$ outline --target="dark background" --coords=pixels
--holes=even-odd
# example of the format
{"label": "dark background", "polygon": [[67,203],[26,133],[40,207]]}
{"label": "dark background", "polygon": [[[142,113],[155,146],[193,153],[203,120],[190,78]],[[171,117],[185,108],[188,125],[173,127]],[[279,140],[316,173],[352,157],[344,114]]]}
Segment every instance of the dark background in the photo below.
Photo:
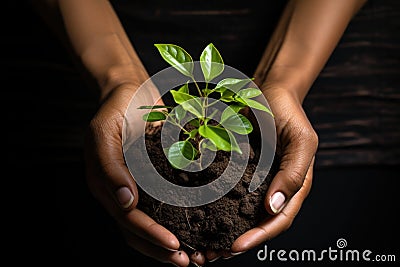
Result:
{"label": "dark background", "polygon": [[[9,243],[20,252],[14,261],[36,261],[40,264],[83,266],[148,266],[157,263],[129,249],[123,241],[113,221],[89,193],[84,180],[83,135],[86,127],[97,108],[96,94],[88,88],[63,47],[48,28],[25,1],[4,1],[1,44],[2,48],[1,64],[2,104],[7,116],[3,123],[3,132],[6,132],[5,147],[7,179],[13,184],[3,186],[4,192],[12,195],[6,203],[19,204],[5,220],[18,227]],[[313,188],[302,209],[289,230],[268,243],[268,249],[312,249],[320,251],[329,247],[336,248],[336,239],[345,238],[349,249],[370,250],[375,254],[396,254],[397,263],[400,259],[398,240],[399,235],[398,204],[398,168],[400,161],[400,35],[400,6],[397,0],[373,0],[368,2],[350,24],[333,55],[312,88],[304,104],[305,109],[320,138],[320,146],[317,154]],[[259,262],[255,255],[260,247],[229,260],[215,262],[209,266],[265,266],[270,265],[285,266],[291,264],[279,262]],[[348,265],[344,262],[325,262],[334,265]],[[379,263],[384,266],[394,263]],[[301,265],[312,265],[309,261]]]}

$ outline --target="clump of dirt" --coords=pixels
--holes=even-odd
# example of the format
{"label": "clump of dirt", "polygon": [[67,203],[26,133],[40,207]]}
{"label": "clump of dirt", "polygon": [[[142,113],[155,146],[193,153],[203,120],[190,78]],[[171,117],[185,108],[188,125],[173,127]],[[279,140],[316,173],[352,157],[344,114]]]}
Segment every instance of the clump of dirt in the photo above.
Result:
{"label": "clump of dirt", "polygon": [[[254,145],[250,146],[250,157],[243,175],[241,179],[229,193],[214,202],[198,207],[179,207],[166,204],[155,199],[139,188],[139,202],[137,207],[173,233],[187,247],[199,250],[222,250],[229,249],[235,239],[248,230],[254,227],[261,221],[269,216],[264,207],[264,197],[272,177],[271,173],[256,173],[266,178],[262,184],[253,192],[247,191],[257,165],[257,152],[253,150]],[[146,134],[145,141],[148,154],[156,169],[164,178],[175,184],[183,186],[199,186],[210,182],[218,178],[228,165],[230,157],[230,152],[218,151],[214,160],[206,169],[198,172],[188,172],[172,168],[164,154],[161,142],[161,131],[156,129],[150,134]],[[243,147],[247,144],[239,144]]]}

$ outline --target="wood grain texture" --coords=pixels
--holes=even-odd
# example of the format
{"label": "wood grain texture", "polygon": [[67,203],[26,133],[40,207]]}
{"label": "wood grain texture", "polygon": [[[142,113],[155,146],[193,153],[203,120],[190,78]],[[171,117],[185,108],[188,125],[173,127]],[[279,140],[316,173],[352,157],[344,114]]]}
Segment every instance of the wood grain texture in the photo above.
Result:
{"label": "wood grain texture", "polygon": [[[320,138],[320,143],[316,166],[387,164],[397,166],[400,162],[400,66],[399,56],[400,48],[399,35],[400,13],[399,2],[395,0],[371,0],[364,6],[351,22],[330,59],[311,89],[304,106]],[[184,47],[196,57],[207,43],[212,41],[220,50],[227,64],[242,71],[249,76],[252,75],[275,24],[282,6],[271,6],[272,1],[229,2],[225,1],[205,1],[203,5],[196,1],[191,1],[186,6],[174,1],[145,8],[134,8],[126,2],[122,3],[116,0],[115,5],[132,39],[137,46],[141,56],[151,72],[156,72],[167,65],[154,55],[151,43],[155,41],[175,43]],[[160,1],[152,0],[153,4]]]}
{"label": "wood grain texture", "polygon": [[[311,89],[304,103],[304,107],[320,138],[320,144],[317,156],[317,166],[386,164],[399,165],[400,161],[400,19],[400,2],[395,0],[370,0],[354,18],[332,56]],[[18,106],[7,110],[7,121],[11,126],[8,133],[13,139],[24,140],[27,128],[34,141],[23,145],[31,153],[29,157],[41,164],[47,161],[53,162],[80,162],[84,129],[97,108],[95,96],[90,92],[60,44],[27,4],[9,2],[8,9],[18,11],[19,17],[24,17],[25,23],[10,25],[3,32],[4,37],[1,42],[5,52],[1,60],[2,74],[1,83],[14,85],[6,91],[5,99],[19,99]],[[242,71],[251,77],[278,17],[283,5],[273,1],[267,6],[266,1],[248,1],[244,2],[218,1],[189,1],[185,6],[173,1],[124,1],[114,0],[116,9],[133,43],[151,74],[167,66],[156,52],[153,44],[159,42],[180,44],[196,58],[207,43],[213,42],[222,53],[225,63]],[[10,162],[14,162],[20,157],[19,150],[11,150]],[[35,153],[39,153],[43,161],[35,157]],[[137,3],[143,4],[140,9]]]}
{"label": "wood grain texture", "polygon": [[322,166],[333,165],[361,165],[380,164],[399,165],[400,161],[400,41],[399,35],[400,23],[400,11],[398,1],[385,0],[383,1],[369,1],[355,17],[350,24],[341,41],[311,90],[305,102],[305,108],[320,138],[320,143],[317,160],[318,165]]}

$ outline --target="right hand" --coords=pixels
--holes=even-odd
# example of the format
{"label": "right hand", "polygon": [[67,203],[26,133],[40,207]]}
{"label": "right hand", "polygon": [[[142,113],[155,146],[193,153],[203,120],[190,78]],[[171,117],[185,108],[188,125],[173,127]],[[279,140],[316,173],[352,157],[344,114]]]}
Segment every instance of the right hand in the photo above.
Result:
{"label": "right hand", "polygon": [[[122,130],[124,114],[131,98],[139,86],[129,85],[123,85],[113,90],[104,101],[92,120],[88,129],[85,142],[87,181],[90,190],[94,196],[105,208],[116,221],[128,245],[140,252],[159,261],[171,263],[177,266],[188,266],[191,259],[201,265],[204,261],[204,256],[198,253],[189,257],[185,252],[180,250],[179,240],[169,231],[136,207],[139,200],[138,191],[134,180],[125,163],[122,148]],[[143,97],[143,102],[154,100],[152,104],[160,97],[156,89],[152,92],[147,92]],[[138,121],[139,126],[144,121]]]}
{"label": "right hand", "polygon": [[[272,215],[255,227],[249,230],[237,238],[232,245],[231,250],[223,251],[206,251],[206,260],[213,261],[218,258],[229,258],[241,254],[254,248],[262,243],[279,235],[285,231],[290,227],[309,193],[312,185],[314,160],[318,144],[318,138],[302,107],[298,97],[286,90],[281,88],[269,88],[264,90],[264,94],[274,115],[277,138],[276,155],[279,159],[279,170],[276,174],[267,191],[265,198],[265,208],[268,213]],[[273,208],[273,196],[277,191],[286,198],[280,200],[281,207]],[[243,112],[251,120],[255,120],[248,109]]]}
{"label": "right hand", "polygon": [[[236,239],[232,245],[230,250],[218,252],[219,251],[206,251],[206,260],[212,261],[220,257],[225,258],[229,258],[241,254],[254,248],[262,243],[271,239],[279,235],[290,227],[310,191],[312,183],[314,159],[318,144],[318,138],[302,107],[301,102],[297,96],[282,88],[275,88],[269,87],[262,91],[267,100],[274,115],[277,136],[276,155],[279,159],[279,169],[272,181],[267,191],[265,198],[265,208],[268,213],[272,215],[255,227],[244,233]],[[273,208],[273,195],[278,192],[285,197],[279,200],[281,207]],[[255,119],[247,109],[243,113],[251,120]]]}
{"label": "right hand", "polygon": [[[263,91],[271,108],[275,116],[275,122],[277,134],[277,149],[276,153],[279,159],[279,170],[273,179],[266,194],[265,201],[265,207],[267,212],[273,215],[254,228],[248,231],[238,238],[232,246],[231,251],[234,255],[251,249],[262,243],[279,235],[290,227],[310,191],[312,182],[314,159],[318,144],[318,138],[305,113],[298,98],[293,94],[286,90],[281,88],[269,88]],[[274,202],[274,195],[277,193],[283,196],[279,201]],[[273,207],[276,202],[280,206]]]}

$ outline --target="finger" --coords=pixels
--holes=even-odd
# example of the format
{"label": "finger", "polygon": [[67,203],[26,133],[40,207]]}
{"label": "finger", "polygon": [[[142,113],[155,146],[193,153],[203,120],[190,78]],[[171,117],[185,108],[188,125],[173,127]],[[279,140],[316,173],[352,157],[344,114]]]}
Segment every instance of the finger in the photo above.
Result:
{"label": "finger", "polygon": [[221,252],[221,256],[223,260],[224,259],[226,260],[231,258],[235,256],[231,253],[231,251],[229,250],[224,250]]}
{"label": "finger", "polygon": [[[95,191],[97,191],[96,196],[107,210],[119,223],[123,225],[132,232],[153,243],[164,247],[168,249],[179,249],[179,242],[175,236],[148,216],[139,210],[135,208],[138,200],[137,188],[135,183],[127,168],[123,162],[122,153],[116,146],[109,143],[106,147],[105,145],[98,146],[98,152],[93,154],[93,157],[98,157],[96,161],[89,161],[89,164],[94,164],[91,162],[100,162],[99,167],[94,165],[94,168],[88,168],[89,170],[94,169],[98,170],[92,176],[91,180],[96,182],[92,187],[96,187]],[[106,162],[108,158],[113,160],[113,164]],[[93,138],[92,141],[97,140],[97,138]]]}
{"label": "finger", "polygon": [[207,250],[205,254],[205,256],[207,260],[207,261],[212,262],[213,262],[219,259],[222,255],[222,253],[217,251],[211,250]]}
{"label": "finger", "polygon": [[125,163],[121,164],[115,163],[114,166],[106,167],[110,169],[105,171],[108,179],[108,189],[112,197],[119,207],[126,211],[132,210],[136,206],[139,199],[138,191],[136,184],[133,179],[125,165]]}
{"label": "finger", "polygon": [[314,157],[317,147],[317,138],[312,130],[296,129],[289,129],[286,131],[294,132],[298,132],[297,136],[289,138],[291,141],[286,144],[280,144],[284,146],[280,161],[279,171],[278,171],[270,184],[266,194],[265,203],[266,210],[273,215],[279,213],[287,203],[302,187],[305,177]]}
{"label": "finger", "polygon": [[147,240],[140,237],[134,234],[127,230],[122,228],[123,233],[125,238],[128,245],[139,252],[147,256],[155,259],[161,262],[167,263],[171,263],[177,266],[189,266],[189,258],[187,254],[183,251],[178,250],[174,251],[167,250],[152,243]]}
{"label": "finger", "polygon": [[103,114],[98,114],[97,119],[92,120],[89,134],[87,140],[88,145],[92,148],[88,150],[88,176],[91,183],[92,190],[96,192],[96,196],[111,215],[122,225],[123,225],[133,233],[157,245],[170,249],[179,249],[179,242],[173,234],[135,207],[138,201],[138,197],[137,188],[133,178],[125,164],[123,156],[121,135],[122,118],[118,116],[102,119],[108,113],[107,108],[102,109]]}
{"label": "finger", "polygon": [[130,210],[126,210],[119,212],[114,211],[120,209],[115,201],[108,201],[106,200],[112,198],[108,195],[111,194],[106,190],[102,190],[102,193],[97,193],[101,196],[98,198],[102,200],[105,207],[110,213],[114,215],[114,219],[122,226],[128,230],[132,233],[137,235],[144,239],[145,239],[154,244],[171,250],[175,250],[179,249],[180,244],[177,238],[169,231],[164,227],[155,222],[152,218],[140,210],[136,208]]}
{"label": "finger", "polygon": [[[107,207],[112,216],[117,216],[121,211],[130,210],[135,207],[138,201],[138,193],[136,185],[124,161],[121,140],[117,130],[119,123],[114,121],[92,120],[90,130],[86,136],[86,145],[91,149],[87,149],[85,153],[87,165],[87,172],[88,182],[91,187],[92,191],[101,190],[105,190],[109,193],[108,195],[102,194],[96,196],[103,205]],[[107,123],[108,125],[103,125]]]}
{"label": "finger", "polygon": [[203,266],[205,264],[206,260],[206,258],[204,254],[199,251],[195,251],[194,253],[189,256],[190,260],[194,265],[199,266]]}
{"label": "finger", "polygon": [[134,209],[129,212],[120,221],[124,226],[128,230],[138,236],[158,246],[160,246],[170,250],[178,250],[180,246],[178,239],[171,232],[161,225],[156,222],[150,217],[140,210],[138,209]]}
{"label": "finger", "polygon": [[304,200],[307,196],[311,188],[313,176],[313,164],[311,164],[309,169],[306,175],[303,186],[292,198],[287,204],[283,210],[278,214],[274,216],[268,218],[261,223],[256,227],[246,232],[237,239],[235,241],[232,245],[231,249],[232,253],[240,253],[251,249],[259,245],[263,242],[270,240],[288,229],[291,225],[293,221],[300,209]]}
{"label": "finger", "polygon": [[[122,150],[114,153],[110,150],[109,153],[110,159],[113,159],[113,162],[106,162],[102,164],[107,186],[110,193],[112,197],[121,208],[128,211],[136,207],[139,197],[137,188],[136,184],[127,167],[126,167],[124,159],[122,157]],[[107,153],[102,154],[107,156]]]}

